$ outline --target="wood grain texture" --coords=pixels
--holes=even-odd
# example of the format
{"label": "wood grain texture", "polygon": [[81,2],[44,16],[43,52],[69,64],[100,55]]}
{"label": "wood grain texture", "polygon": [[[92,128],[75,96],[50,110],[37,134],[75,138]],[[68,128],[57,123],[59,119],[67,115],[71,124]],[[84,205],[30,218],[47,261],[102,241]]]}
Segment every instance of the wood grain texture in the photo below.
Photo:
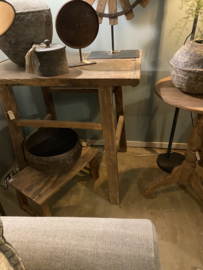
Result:
{"label": "wood grain texture", "polygon": [[106,161],[109,190],[110,203],[114,204],[119,204],[119,179],[118,174],[117,153],[116,140],[115,131],[115,127],[113,107],[113,99],[112,88],[108,87],[109,88],[99,88],[99,95],[101,115],[103,131],[104,142],[106,155]]}
{"label": "wood grain texture", "polygon": [[[134,87],[138,85],[140,81],[141,71],[141,66],[142,54],[140,50],[140,58],[132,59],[96,59],[97,64],[93,65],[83,66],[75,68],[70,69],[69,73],[62,75],[54,77],[40,77],[36,75],[26,73],[24,68],[16,65],[9,60],[0,63],[0,85],[14,85],[37,86],[54,86],[73,87],[75,88],[80,87],[82,88],[87,87],[92,88],[113,86],[132,86]],[[69,62],[75,62],[79,61],[79,57],[78,53],[67,53],[67,58]],[[91,52],[83,53],[85,60]]]}
{"label": "wood grain texture", "polygon": [[120,115],[122,116],[119,116],[118,123],[116,131],[116,147],[119,148],[120,144],[121,136],[123,128],[124,120],[124,116]]}
{"label": "wood grain texture", "polygon": [[198,196],[203,200],[203,184],[202,180],[200,176],[196,170],[196,151],[198,151],[201,147],[203,143],[203,115],[199,114],[197,119],[196,124],[191,135],[188,144],[188,150],[187,150],[185,155],[185,159],[182,163],[182,165],[178,166],[173,169],[172,173],[156,182],[151,184],[146,188],[145,193],[145,197],[148,198],[154,198],[155,196],[154,191],[163,186],[165,186],[174,183],[179,182],[182,184],[186,184],[190,183],[192,187]]}
{"label": "wood grain texture", "polygon": [[[108,0],[98,0],[97,6],[96,10],[99,12],[104,13],[107,1]],[[99,24],[101,24],[103,20],[103,17],[98,17],[99,21]]]}
{"label": "wood grain texture", "polygon": [[46,217],[50,217],[51,215],[51,213],[48,205],[47,202],[41,205],[40,206],[40,211],[42,215],[42,216]]}
{"label": "wood grain texture", "polygon": [[17,125],[20,126],[39,127],[45,127],[62,128],[66,128],[83,129],[102,130],[102,125],[100,124],[88,122],[80,122],[64,121],[46,120],[34,120],[24,119],[20,119],[16,121]]}
{"label": "wood grain texture", "polygon": [[[129,0],[119,0],[120,3],[123,10],[127,9],[130,5],[131,5]],[[133,10],[130,10],[129,12],[125,14],[126,19],[129,20],[133,19],[134,18],[134,14]]]}
{"label": "wood grain texture", "polygon": [[99,179],[98,164],[96,158],[93,158],[89,163],[90,168],[90,172],[92,177],[94,180],[98,180]]}
{"label": "wood grain texture", "polygon": [[84,1],[91,5],[93,5],[95,1],[96,0],[86,0]]}
{"label": "wood grain texture", "polygon": [[115,87],[115,102],[116,106],[117,122],[120,116],[124,116],[124,121],[123,125],[122,130],[120,141],[120,146],[119,151],[122,152],[126,152],[127,150],[127,141],[126,137],[125,120],[124,102],[123,97],[123,91],[122,87]]}
{"label": "wood grain texture", "polygon": [[42,91],[44,100],[47,113],[52,115],[53,120],[57,120],[57,116],[54,103],[52,93],[50,90],[50,87],[42,87]]}
{"label": "wood grain texture", "polygon": [[156,84],[155,88],[157,96],[161,99],[167,103],[171,105],[179,108],[185,110],[198,113],[203,114],[203,95],[192,95],[186,94],[180,91],[179,89],[175,88],[171,80],[171,77],[168,77],[161,80]]}
{"label": "wood grain texture", "polygon": [[39,205],[43,204],[53,195],[59,190],[68,182],[100,152],[96,149],[88,147],[84,147],[82,154],[80,159],[70,171],[64,172],[57,174],[47,174],[37,171],[30,166],[28,166],[23,170],[13,177],[14,178],[10,181],[10,185],[14,187],[18,191],[35,202]]}
{"label": "wood grain texture", "polygon": [[[116,13],[117,11],[117,1],[113,0],[108,0],[108,7],[109,13]],[[117,25],[118,23],[118,18],[116,17],[114,18],[109,18],[109,24],[112,25]]]}
{"label": "wood grain texture", "polygon": [[[16,103],[14,95],[12,85],[8,86],[4,85],[6,86],[0,86],[0,96],[1,96],[4,113],[5,114],[8,125],[11,138],[15,153],[20,169],[22,169],[27,166],[27,163],[24,157],[23,146],[24,139],[25,139],[23,134],[22,129],[17,126],[16,122],[19,118],[19,114]],[[11,121],[7,114],[8,111],[12,111],[15,117],[15,119]]]}
{"label": "wood grain texture", "polygon": [[139,4],[144,8],[149,4],[150,0],[141,0]]}

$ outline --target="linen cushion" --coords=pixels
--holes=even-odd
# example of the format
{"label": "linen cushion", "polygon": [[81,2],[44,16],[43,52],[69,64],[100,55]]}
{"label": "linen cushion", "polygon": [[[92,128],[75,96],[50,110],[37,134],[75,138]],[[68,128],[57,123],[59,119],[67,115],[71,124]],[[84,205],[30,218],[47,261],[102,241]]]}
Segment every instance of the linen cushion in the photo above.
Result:
{"label": "linen cushion", "polygon": [[73,270],[134,270],[159,270],[160,266],[158,246],[155,229],[152,223],[148,220],[120,219],[84,218],[54,217],[3,217],[3,221],[5,229],[5,236],[13,245],[18,251],[25,265],[26,269],[32,270],[36,269],[45,270],[53,270],[57,269],[64,270],[68,269]]}

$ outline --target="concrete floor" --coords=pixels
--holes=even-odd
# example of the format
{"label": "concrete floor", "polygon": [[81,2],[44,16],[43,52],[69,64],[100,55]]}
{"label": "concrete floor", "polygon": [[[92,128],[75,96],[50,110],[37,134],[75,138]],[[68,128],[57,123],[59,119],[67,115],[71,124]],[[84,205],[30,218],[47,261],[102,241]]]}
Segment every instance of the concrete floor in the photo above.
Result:
{"label": "concrete floor", "polygon": [[[158,236],[161,261],[163,270],[190,270],[198,268],[203,268],[203,202],[200,201],[190,187],[175,184],[169,187],[161,189],[158,193],[157,198],[150,200],[145,199],[143,195],[143,190],[146,185],[168,174],[159,169],[156,163],[157,154],[164,151],[156,149],[129,148],[127,153],[118,153],[119,170],[120,180],[120,196],[121,202],[118,206],[110,204],[108,200],[108,191],[107,176],[105,162],[105,153],[100,155],[97,159],[100,165],[100,176],[99,180],[95,181],[91,178],[88,172],[82,171],[68,183],[65,187],[49,200],[49,205],[53,216],[101,217],[108,218],[123,218],[148,219],[152,221],[155,226]],[[20,210],[15,192],[10,186],[8,191],[0,190],[1,201],[8,215],[15,216],[26,216],[27,214]],[[198,167],[198,171],[203,175],[203,169]],[[101,153],[104,149],[100,148]]]}

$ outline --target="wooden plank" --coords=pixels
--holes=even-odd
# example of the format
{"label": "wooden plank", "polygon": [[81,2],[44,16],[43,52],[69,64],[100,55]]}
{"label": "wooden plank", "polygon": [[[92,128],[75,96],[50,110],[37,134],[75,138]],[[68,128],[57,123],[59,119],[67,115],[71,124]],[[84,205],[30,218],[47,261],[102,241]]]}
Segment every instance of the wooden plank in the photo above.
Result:
{"label": "wooden plank", "polygon": [[45,104],[47,113],[52,115],[52,118],[55,120],[57,120],[57,116],[54,103],[52,93],[50,90],[50,87],[42,87],[42,91]]}
{"label": "wooden plank", "polygon": [[[127,9],[130,5],[131,5],[129,0],[119,0],[120,3],[123,10]],[[134,14],[133,10],[130,10],[129,12],[125,14],[126,19],[129,20],[133,19],[134,18]]]}
{"label": "wooden plank", "polygon": [[[139,84],[141,74],[140,70],[141,64],[141,57],[137,59],[96,59],[97,64],[93,65],[79,67],[70,69],[68,73],[59,76],[53,77],[42,77],[32,74],[26,73],[24,68],[16,65],[9,60],[4,62],[0,63],[0,85],[6,84],[11,85],[41,86],[68,87],[81,88],[91,88],[115,86],[135,86]],[[79,54],[71,52],[72,53],[67,53],[67,58],[69,62],[74,62],[79,60]],[[86,60],[90,52],[86,52],[82,55]],[[142,55],[140,50],[140,55]]]}
{"label": "wooden plank", "polygon": [[123,95],[123,91],[122,87],[115,87],[115,100],[116,106],[117,122],[120,116],[124,116],[124,121],[121,135],[120,142],[120,147],[119,151],[122,152],[126,152],[127,150],[127,141],[126,137],[125,120],[124,104]]}
{"label": "wooden plank", "polygon": [[96,180],[99,178],[98,165],[96,158],[95,158],[91,160],[89,164],[90,168],[90,172],[93,179]]}
{"label": "wooden plank", "polygon": [[110,87],[106,88],[99,88],[99,95],[101,115],[103,132],[104,141],[106,157],[107,167],[107,174],[108,178],[109,192],[110,202],[113,204],[119,204],[119,183],[117,157],[117,149],[116,145],[115,126],[114,117],[113,104],[113,100],[112,89],[113,88]]}
{"label": "wooden plank", "polygon": [[116,147],[118,148],[120,144],[121,136],[123,128],[124,120],[124,116],[120,115],[122,116],[119,116],[118,125],[117,124],[116,135]]}
{"label": "wooden plank", "polygon": [[141,0],[139,4],[144,8],[149,4],[150,0]]}
{"label": "wooden plank", "polygon": [[[98,0],[98,2],[97,6],[96,11],[103,13],[104,13],[107,1],[108,0]],[[103,20],[103,17],[98,17],[99,19],[99,24],[101,24]]]}
{"label": "wooden plank", "polygon": [[[51,114],[47,114],[44,119],[45,120],[51,120],[52,119],[52,115]],[[41,128],[35,128],[33,132],[29,135],[29,137],[39,130]]]}
{"label": "wooden plank", "polygon": [[91,5],[93,5],[95,1],[96,0],[86,0],[84,1]]}
{"label": "wooden plank", "polygon": [[47,217],[51,217],[51,213],[48,205],[47,202],[45,203],[41,205],[40,204],[40,209],[42,216]]}
{"label": "wooden plank", "polygon": [[[117,0],[116,1],[114,0],[108,0],[108,7],[109,13],[116,13],[117,11]],[[109,18],[109,24],[112,25],[117,25],[118,23],[118,18],[116,17],[114,18]]]}
{"label": "wooden plank", "polygon": [[98,89],[82,89],[66,88],[52,88],[49,90],[53,93],[98,93]]}
{"label": "wooden plank", "polygon": [[82,153],[81,157],[74,167],[69,171],[53,174],[47,174],[37,171],[30,166],[28,166],[23,170],[16,175],[9,181],[10,185],[35,202],[40,205],[44,204],[47,200],[59,190],[68,182],[94,158],[99,152],[97,149],[89,147],[84,147]]}
{"label": "wooden plank", "polygon": [[[6,86],[0,86],[0,94],[2,101],[3,108],[6,118],[8,124],[9,130],[11,136],[12,142],[19,166],[20,170],[27,166],[27,163],[24,156],[23,148],[24,136],[21,128],[19,128],[16,124],[16,123],[19,118],[19,114],[16,103],[14,95],[12,86],[4,85]],[[12,111],[14,115],[15,119],[11,121],[7,113],[8,111]]]}
{"label": "wooden plank", "polygon": [[33,120],[25,119],[21,119],[16,121],[17,125],[20,126],[39,127],[45,127],[60,128],[64,128],[83,129],[87,129],[98,130],[102,130],[102,125],[100,124],[88,122],[80,122],[64,121],[46,120]]}

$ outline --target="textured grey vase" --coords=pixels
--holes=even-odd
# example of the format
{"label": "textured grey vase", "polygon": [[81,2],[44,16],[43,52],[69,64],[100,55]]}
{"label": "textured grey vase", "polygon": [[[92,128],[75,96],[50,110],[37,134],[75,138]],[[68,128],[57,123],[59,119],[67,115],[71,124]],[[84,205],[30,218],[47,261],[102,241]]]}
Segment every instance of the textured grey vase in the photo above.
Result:
{"label": "textured grey vase", "polygon": [[194,94],[203,94],[203,45],[202,40],[195,40],[197,41],[192,41],[183,46],[176,52],[174,56],[170,62],[171,68],[171,76],[173,84],[182,91],[187,93]]}
{"label": "textured grey vase", "polygon": [[11,4],[14,8],[16,12],[16,16],[14,22],[7,32],[0,37],[0,48],[8,57],[11,60],[15,63],[20,66],[25,66],[25,56],[33,44],[38,44],[42,43],[46,39],[52,41],[53,27],[52,21],[52,17],[50,9],[44,1],[40,0],[8,0],[7,2]]}

